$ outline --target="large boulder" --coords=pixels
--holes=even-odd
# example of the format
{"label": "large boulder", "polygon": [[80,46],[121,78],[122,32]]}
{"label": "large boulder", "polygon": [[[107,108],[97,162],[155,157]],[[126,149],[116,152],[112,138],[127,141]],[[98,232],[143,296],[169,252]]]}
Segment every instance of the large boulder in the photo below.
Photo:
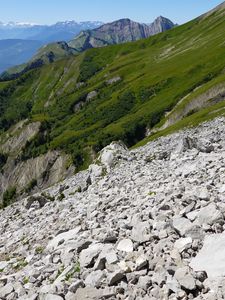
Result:
{"label": "large boulder", "polygon": [[193,258],[190,264],[190,266],[193,270],[197,272],[200,271],[204,271],[207,273],[208,277],[214,279],[216,278],[225,276],[225,232],[222,232],[224,233],[207,236],[206,235],[204,242],[203,247],[200,251],[195,258]]}
{"label": "large boulder", "polygon": [[111,144],[107,146],[100,152],[99,159],[102,165],[103,165],[109,170],[114,166],[115,166],[119,159],[127,156],[128,150],[124,143],[120,142],[112,142]]}

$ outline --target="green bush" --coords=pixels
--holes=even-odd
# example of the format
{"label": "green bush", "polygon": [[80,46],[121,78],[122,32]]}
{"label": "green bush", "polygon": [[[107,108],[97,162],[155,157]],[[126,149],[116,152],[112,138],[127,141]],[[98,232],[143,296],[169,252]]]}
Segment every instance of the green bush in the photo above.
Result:
{"label": "green bush", "polygon": [[37,184],[37,180],[36,179],[32,179],[29,183],[25,189],[25,192],[28,193],[33,190],[33,189]]}
{"label": "green bush", "polygon": [[3,201],[2,205],[4,209],[6,207],[15,201],[16,197],[16,187],[11,187],[9,188],[4,192],[3,197]]}

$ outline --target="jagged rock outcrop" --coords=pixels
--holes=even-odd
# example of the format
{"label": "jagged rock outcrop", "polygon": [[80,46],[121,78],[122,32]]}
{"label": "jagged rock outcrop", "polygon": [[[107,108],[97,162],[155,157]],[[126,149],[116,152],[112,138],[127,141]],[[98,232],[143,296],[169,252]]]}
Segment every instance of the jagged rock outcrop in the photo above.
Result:
{"label": "jagged rock outcrop", "polygon": [[154,22],[149,25],[145,24],[141,24],[130,20],[131,19],[123,19],[110,23],[105,24],[98,28],[93,30],[82,31],[79,35],[69,42],[69,46],[75,49],[80,52],[85,50],[89,48],[93,48],[102,47],[107,45],[118,44],[132,41],[136,41],[154,35],[158,33],[163,32],[174,27],[175,25],[173,22],[166,18],[159,16]]}
{"label": "jagged rock outcrop", "polygon": [[81,172],[61,183],[39,193],[32,197],[16,203],[0,212],[0,298],[4,300],[9,299],[66,299],[143,299],[159,300],[194,299],[198,300],[223,299],[225,294],[224,286],[225,278],[223,267],[225,258],[224,250],[225,210],[224,198],[225,186],[225,118],[219,118],[195,128],[186,130],[154,141],[141,148],[130,151],[121,143],[113,143],[102,150],[99,157],[89,169]]}

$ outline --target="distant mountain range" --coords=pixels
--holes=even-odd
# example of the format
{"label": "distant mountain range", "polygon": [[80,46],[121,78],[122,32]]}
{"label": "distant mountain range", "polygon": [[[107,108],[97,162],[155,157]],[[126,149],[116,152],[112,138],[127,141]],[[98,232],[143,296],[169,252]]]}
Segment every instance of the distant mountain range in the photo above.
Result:
{"label": "distant mountain range", "polygon": [[[66,22],[54,24],[51,30],[56,27],[55,34],[59,37],[63,37],[58,41],[63,40],[64,42],[54,42],[44,46],[38,50],[38,51],[26,65],[17,67],[7,71],[4,75],[5,79],[9,75],[21,72],[24,69],[33,68],[37,66],[55,61],[64,57],[78,53],[90,48],[96,48],[115,44],[119,44],[127,42],[135,41],[163,32],[176,26],[173,22],[166,18],[160,16],[152,24],[143,24],[135,22],[129,19],[121,19],[117,21],[103,25],[99,22],[90,23],[92,22],[79,23],[83,26],[90,27],[86,30],[82,30],[78,35],[73,35],[73,39],[67,42],[68,34],[63,33],[62,27],[68,29],[73,28],[74,24],[79,24],[74,22]],[[31,25],[20,25],[18,26],[26,29],[33,28]],[[102,25],[97,28],[89,29],[98,25]],[[56,31],[58,27],[62,31]],[[58,33],[61,32],[62,36]],[[45,37],[43,33],[43,38]],[[53,37],[52,33],[51,37]],[[0,70],[1,72],[1,65]]]}
{"label": "distant mountain range", "polygon": [[91,29],[101,26],[103,23],[98,21],[94,22],[82,22],[78,23],[74,21],[67,21],[63,22],[59,22],[53,25],[40,25],[25,23],[18,23],[14,22],[4,23],[0,22],[0,73],[7,69],[12,67],[26,62],[32,58],[40,47],[53,42],[62,41],[69,41],[82,31],[82,30]]}
{"label": "distant mountain range", "polygon": [[46,43],[55,42],[63,40],[67,41],[71,40],[75,36],[83,30],[92,29],[96,28],[104,24],[98,21],[91,22],[91,21],[84,22],[66,21],[64,22],[59,22],[55,24],[51,25],[40,25],[25,23],[18,23],[14,22],[4,23],[0,22],[0,39],[15,39],[36,40],[41,41]]}

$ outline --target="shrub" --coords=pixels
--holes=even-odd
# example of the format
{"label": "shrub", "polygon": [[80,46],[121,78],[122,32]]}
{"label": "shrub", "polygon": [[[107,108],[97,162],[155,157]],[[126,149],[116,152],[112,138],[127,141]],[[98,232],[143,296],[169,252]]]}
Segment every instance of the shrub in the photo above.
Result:
{"label": "shrub", "polygon": [[4,193],[3,196],[3,208],[7,207],[9,205],[15,201],[16,197],[16,187],[12,187],[8,188]]}
{"label": "shrub", "polygon": [[37,180],[36,179],[32,179],[25,189],[25,192],[28,193],[33,190],[33,189],[37,184]]}

